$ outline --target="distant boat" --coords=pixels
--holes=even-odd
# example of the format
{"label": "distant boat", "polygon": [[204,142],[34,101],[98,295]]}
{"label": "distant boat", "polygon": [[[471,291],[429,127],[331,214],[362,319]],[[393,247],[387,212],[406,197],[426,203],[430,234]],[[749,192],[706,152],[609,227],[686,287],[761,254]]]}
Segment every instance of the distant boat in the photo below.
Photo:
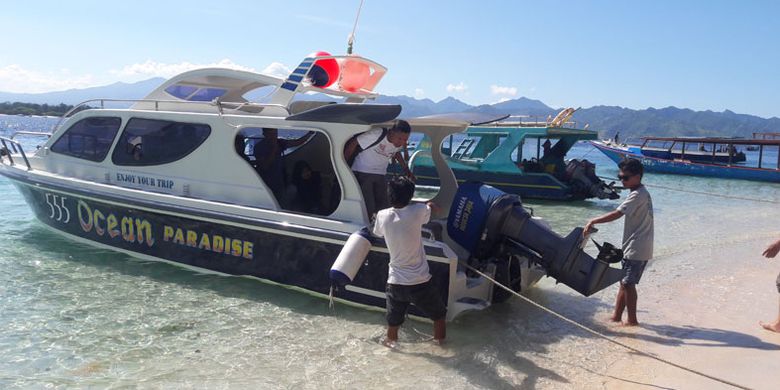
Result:
{"label": "distant boat", "polygon": [[[563,201],[580,200],[589,198],[612,199],[620,198],[617,191],[595,175],[595,164],[585,160],[573,159],[566,161],[565,155],[577,141],[597,139],[597,132],[567,127],[567,122],[575,110],[571,108],[564,110],[551,120],[530,122],[518,121],[504,121],[467,127],[466,136],[459,141],[450,136],[440,147],[447,163],[455,174],[459,182],[477,180],[521,197]],[[438,179],[433,161],[430,157],[431,142],[423,139],[413,152],[409,164],[419,184],[437,186]],[[528,141],[536,145],[536,154],[528,155],[523,154],[523,146]]]}
{"label": "distant boat", "polygon": [[[753,139],[780,139],[780,133],[776,132],[754,132],[753,135]],[[746,147],[746,150],[751,151],[758,151],[759,147],[755,145],[750,145]]]}
{"label": "distant boat", "polygon": [[[780,146],[780,139],[773,140],[767,139],[707,138],[677,137],[646,137],[641,145],[630,145],[615,143],[609,140],[601,141],[590,141],[593,145],[608,157],[617,163],[627,158],[635,158],[641,160],[646,171],[664,173],[714,177],[734,179],[774,182],[780,182],[780,156],[772,163],[775,167],[767,167],[764,163],[764,156],[767,147],[776,152]],[[743,164],[745,153],[736,152],[736,146],[757,146],[759,153],[758,166],[750,166]],[[708,162],[700,150],[689,151],[687,147],[694,144],[696,149],[702,147],[709,151],[711,158]],[[720,145],[730,158],[724,162],[722,158],[718,158],[716,150]],[[664,142],[669,143],[668,148],[648,147],[651,142]]]}

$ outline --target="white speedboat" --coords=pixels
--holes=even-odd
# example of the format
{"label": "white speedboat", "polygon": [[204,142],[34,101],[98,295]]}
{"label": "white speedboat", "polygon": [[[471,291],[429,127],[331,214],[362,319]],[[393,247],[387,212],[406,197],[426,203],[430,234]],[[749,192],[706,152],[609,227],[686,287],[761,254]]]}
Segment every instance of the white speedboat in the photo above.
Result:
{"label": "white speedboat", "polygon": [[[345,143],[356,134],[389,125],[400,113],[401,106],[365,104],[377,96],[374,89],[387,70],[381,65],[359,56],[320,56],[306,59],[285,79],[244,71],[212,68],[190,71],[171,78],[144,99],[132,102],[130,108],[115,108],[117,100],[95,100],[76,107],[32,154],[26,154],[15,137],[3,138],[0,172],[19,189],[40,221],[69,238],[143,258],[165,261],[218,273],[249,276],[322,295],[328,294],[332,284],[328,271],[350,235],[369,223],[361,191],[342,153]],[[619,273],[604,262],[591,258],[580,249],[581,229],[576,229],[564,239],[523,209],[519,198],[477,183],[460,186],[439,152],[432,157],[442,186],[433,200],[445,210],[434,216],[422,235],[430,269],[448,306],[448,319],[470,309],[482,309],[509,296],[481,276],[466,269],[465,263],[519,290],[531,286],[545,272],[587,296],[619,280]],[[375,239],[354,280],[335,295],[340,301],[384,308],[389,256],[383,240]],[[462,131],[472,123],[464,118],[446,117],[408,118],[414,132],[424,133],[438,146],[448,135]],[[262,153],[270,144],[282,149],[271,163],[277,165],[277,178],[264,177],[268,171]],[[315,186],[302,186],[290,177],[304,164],[317,179]],[[304,100],[313,91],[340,98],[343,103]],[[262,95],[266,97],[252,102],[245,97]]]}

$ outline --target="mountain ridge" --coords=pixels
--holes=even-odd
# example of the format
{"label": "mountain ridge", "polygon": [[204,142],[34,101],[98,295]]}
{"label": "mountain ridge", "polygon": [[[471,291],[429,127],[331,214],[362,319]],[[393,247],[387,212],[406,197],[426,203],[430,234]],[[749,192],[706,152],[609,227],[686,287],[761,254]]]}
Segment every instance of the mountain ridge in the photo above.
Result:
{"label": "mountain ridge", "polygon": [[[720,112],[709,110],[699,111],[671,106],[656,108],[637,109],[608,105],[599,105],[580,109],[571,117],[578,127],[588,124],[590,129],[599,131],[600,137],[611,137],[619,131],[623,139],[642,136],[732,136],[752,138],[752,132],[780,132],[780,117],[764,118],[753,115],[736,113],[727,109]],[[404,95],[382,95],[374,102],[380,104],[398,104],[402,106],[401,117],[413,117],[437,114],[461,112],[472,112],[496,115],[522,115],[534,117],[538,120],[544,120],[550,116],[555,116],[562,108],[551,107],[539,100],[521,97],[491,104],[471,105],[451,96],[438,101],[427,98],[419,99]],[[166,80],[158,77],[133,83],[118,82],[103,86],[42,93],[22,93],[0,92],[0,102],[20,102],[42,104],[75,104],[88,100],[101,98],[124,99],[141,99]]]}

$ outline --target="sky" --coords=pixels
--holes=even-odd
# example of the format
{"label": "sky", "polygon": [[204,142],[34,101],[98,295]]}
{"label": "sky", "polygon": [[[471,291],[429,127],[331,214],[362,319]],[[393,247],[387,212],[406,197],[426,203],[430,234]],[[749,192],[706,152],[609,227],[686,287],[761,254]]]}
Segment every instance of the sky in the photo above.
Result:
{"label": "sky", "polygon": [[[672,1],[668,0],[560,1],[364,0],[357,28],[354,52],[390,68],[376,91],[385,95],[405,95],[437,101],[450,96],[473,105],[488,104],[521,97],[537,99],[552,107],[609,105],[639,109],[673,106],[697,110],[730,111],[767,117],[780,117],[780,22],[780,1]],[[37,93],[145,80],[156,76],[169,77],[191,68],[217,65],[281,75],[294,68],[307,54],[317,51],[344,54],[361,0],[235,1],[226,2],[191,0],[78,1],[38,1],[3,2],[0,8],[0,91]]]}

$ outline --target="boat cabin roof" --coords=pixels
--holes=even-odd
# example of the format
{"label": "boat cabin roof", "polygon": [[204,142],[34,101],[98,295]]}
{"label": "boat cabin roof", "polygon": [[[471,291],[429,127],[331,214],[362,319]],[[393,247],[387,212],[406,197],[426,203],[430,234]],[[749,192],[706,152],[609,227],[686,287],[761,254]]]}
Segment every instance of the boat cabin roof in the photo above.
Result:
{"label": "boat cabin roof", "polygon": [[500,135],[507,134],[519,140],[523,138],[537,138],[558,139],[565,138],[573,140],[594,140],[598,139],[598,135],[597,131],[579,129],[565,128],[541,127],[510,126],[504,125],[500,122],[490,124],[474,126],[469,126],[468,133],[472,135],[491,135],[489,134]]}
{"label": "boat cabin roof", "polygon": [[[210,68],[198,69],[186,72],[169,79],[139,102],[135,102],[132,109],[159,109],[162,103],[166,111],[205,111],[217,106],[221,109],[234,110],[244,114],[261,114],[265,116],[289,116],[330,102],[320,101],[301,103],[306,100],[306,95],[317,93],[342,98],[348,103],[362,103],[378,96],[374,89],[387,71],[382,65],[361,56],[327,56],[307,57],[285,78],[242,70],[219,68]],[[323,76],[326,72],[322,68],[328,68],[327,74]],[[195,104],[178,104],[174,103],[197,103]]]}
{"label": "boat cabin roof", "polygon": [[780,146],[780,139],[751,139],[739,138],[717,137],[642,137],[643,143],[646,144],[651,141],[674,142],[694,143],[711,144],[751,145],[776,146]]}

